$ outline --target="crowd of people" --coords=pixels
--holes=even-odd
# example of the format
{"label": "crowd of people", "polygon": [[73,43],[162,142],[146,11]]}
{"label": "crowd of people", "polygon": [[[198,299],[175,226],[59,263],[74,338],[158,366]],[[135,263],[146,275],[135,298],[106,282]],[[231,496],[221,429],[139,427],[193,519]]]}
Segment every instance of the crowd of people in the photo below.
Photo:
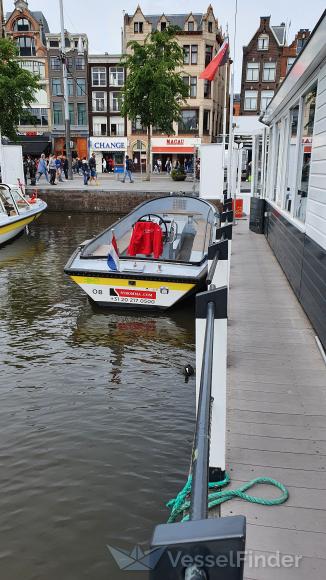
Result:
{"label": "crowd of people", "polygon": [[[29,155],[24,157],[23,163],[25,182],[27,184],[30,178],[30,185],[36,185],[43,176],[47,183],[54,185],[68,179],[69,166],[67,157],[64,155],[58,155],[54,154],[47,157],[43,153],[39,158],[35,158]],[[95,154],[93,154],[88,161],[86,157],[82,159],[78,158],[74,158],[72,162],[72,170],[74,174],[83,176],[85,185],[96,183],[97,179]]]}

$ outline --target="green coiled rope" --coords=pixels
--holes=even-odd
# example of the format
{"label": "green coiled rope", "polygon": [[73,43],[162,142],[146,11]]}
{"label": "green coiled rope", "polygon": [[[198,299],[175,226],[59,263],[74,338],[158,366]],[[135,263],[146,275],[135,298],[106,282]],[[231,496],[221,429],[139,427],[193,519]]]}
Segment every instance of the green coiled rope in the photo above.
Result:
{"label": "green coiled rope", "polygon": [[[253,503],[269,506],[279,505],[284,503],[289,498],[289,493],[286,487],[278,481],[268,477],[258,477],[243,485],[237,489],[229,490],[221,490],[220,488],[226,487],[231,481],[229,474],[226,473],[225,479],[219,482],[209,483],[208,504],[208,510],[227,501],[237,497],[246,501]],[[185,486],[177,496],[166,504],[170,511],[168,523],[173,523],[181,515],[190,509],[190,499],[192,484],[192,476],[190,475]],[[264,484],[271,485],[281,490],[282,494],[278,498],[269,499],[258,497],[245,493],[249,488],[259,484]],[[181,521],[185,521],[189,520],[189,515],[185,515]],[[213,491],[219,489],[219,491]]]}

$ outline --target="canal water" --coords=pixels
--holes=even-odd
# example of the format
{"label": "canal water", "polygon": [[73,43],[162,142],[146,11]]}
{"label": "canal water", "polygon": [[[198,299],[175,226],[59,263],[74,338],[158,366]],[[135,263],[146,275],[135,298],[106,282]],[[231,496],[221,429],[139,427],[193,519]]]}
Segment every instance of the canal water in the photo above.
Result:
{"label": "canal water", "polygon": [[29,236],[23,236],[0,251],[0,580],[95,580],[148,578],[146,573],[120,571],[106,546],[130,550],[137,544],[147,549],[154,526],[167,520],[168,512],[164,504],[184,485],[189,464],[194,426],[195,380],[185,383],[183,365],[194,362],[194,320],[191,304],[177,311],[159,315],[94,310],[81,290],[62,273],[64,265],[78,243],[95,235],[112,222],[107,216],[54,214],[47,213],[31,227]]}

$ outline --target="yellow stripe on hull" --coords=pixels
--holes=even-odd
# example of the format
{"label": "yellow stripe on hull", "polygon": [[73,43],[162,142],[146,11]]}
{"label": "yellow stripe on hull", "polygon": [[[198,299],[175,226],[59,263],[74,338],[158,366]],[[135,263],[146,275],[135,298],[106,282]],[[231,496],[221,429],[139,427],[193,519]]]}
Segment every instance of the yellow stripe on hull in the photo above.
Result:
{"label": "yellow stripe on hull", "polygon": [[19,220],[7,225],[0,226],[0,235],[3,234],[13,231],[23,226],[27,225],[33,221],[40,216],[42,212],[39,213],[20,220]]}
{"label": "yellow stripe on hull", "polygon": [[[163,286],[171,290],[175,290],[183,292],[187,292],[191,290],[195,287],[195,284],[180,283],[168,282],[164,280],[160,281],[144,280],[140,279],[126,278],[121,279],[119,278],[94,277],[74,276],[70,276],[74,282],[80,285],[88,284],[91,285],[104,285],[123,287],[137,288],[148,289],[148,288],[155,289],[159,289]],[[129,282],[133,282],[132,286]]]}

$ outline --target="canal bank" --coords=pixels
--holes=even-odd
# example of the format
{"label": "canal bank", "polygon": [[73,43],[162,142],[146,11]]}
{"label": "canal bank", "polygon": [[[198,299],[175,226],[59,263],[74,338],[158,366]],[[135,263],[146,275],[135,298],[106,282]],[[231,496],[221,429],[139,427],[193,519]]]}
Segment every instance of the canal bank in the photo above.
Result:
{"label": "canal bank", "polygon": [[[66,189],[56,189],[43,187],[37,190],[38,196],[48,204],[48,211],[53,212],[86,213],[101,213],[123,215],[130,212],[137,206],[142,203],[151,199],[167,196],[168,192],[151,192],[127,191],[104,191],[97,188],[96,190]],[[28,191],[33,190],[33,188],[28,188]]]}

